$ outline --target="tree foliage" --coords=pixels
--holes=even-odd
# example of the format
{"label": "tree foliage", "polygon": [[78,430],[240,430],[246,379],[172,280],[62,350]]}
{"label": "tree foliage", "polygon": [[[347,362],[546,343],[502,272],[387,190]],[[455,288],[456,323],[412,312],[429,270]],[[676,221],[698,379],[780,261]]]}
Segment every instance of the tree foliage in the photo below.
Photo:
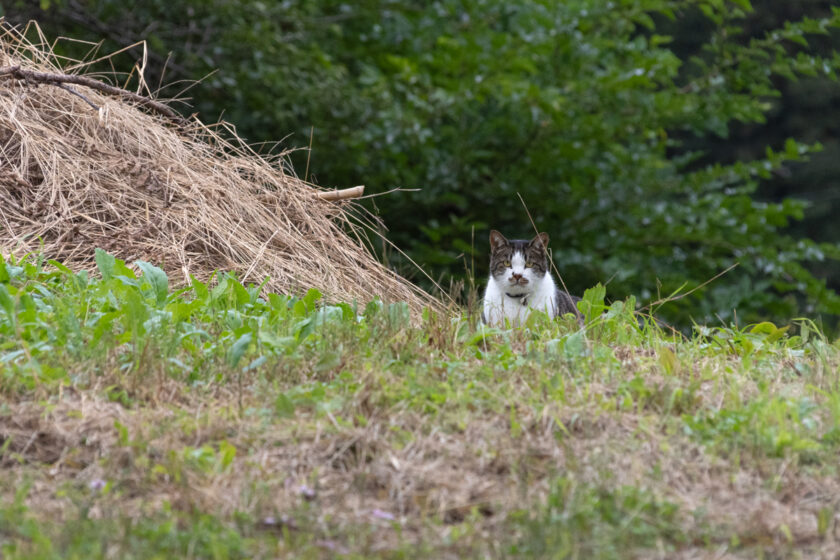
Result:
{"label": "tree foliage", "polygon": [[[840,258],[838,246],[789,237],[783,231],[790,221],[802,219],[805,203],[789,199],[776,203],[760,202],[754,195],[759,184],[820,147],[790,139],[767,148],[763,159],[704,165],[692,139],[725,139],[734,123],[762,123],[779,92],[777,83],[805,76],[835,79],[840,55],[819,56],[808,50],[808,40],[840,25],[840,9],[820,18],[804,18],[745,41],[739,29],[752,10],[749,0],[568,0],[467,0],[347,2],[333,0],[266,2],[255,1],[154,0],[129,7],[116,0],[51,0],[32,13],[62,34],[108,35],[116,44],[144,38],[156,54],[149,73],[160,72],[167,51],[174,52],[168,78],[197,78],[219,69],[193,90],[196,109],[208,119],[223,113],[251,142],[289,136],[286,144],[306,147],[312,129],[311,169],[322,185],[366,184],[372,192],[398,187],[419,188],[419,192],[397,193],[376,200],[394,242],[431,273],[461,275],[474,256],[477,276],[485,274],[486,232],[491,226],[515,237],[533,233],[523,200],[538,229],[550,232],[554,259],[568,288],[577,293],[601,280],[613,298],[636,294],[644,301],[695,287],[737,263],[728,274],[662,310],[674,321],[731,319],[735,308],[740,320],[790,316],[798,311],[840,314],[840,298],[806,268],[809,262]],[[695,55],[681,60],[664,31],[687,16],[699,16],[709,30],[709,39]]]}

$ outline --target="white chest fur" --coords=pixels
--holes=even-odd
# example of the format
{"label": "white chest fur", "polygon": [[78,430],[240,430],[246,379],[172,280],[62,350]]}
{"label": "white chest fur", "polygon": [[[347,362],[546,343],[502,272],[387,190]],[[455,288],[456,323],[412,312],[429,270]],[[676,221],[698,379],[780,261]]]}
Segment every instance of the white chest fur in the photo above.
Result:
{"label": "white chest fur", "polygon": [[[499,283],[491,276],[483,299],[483,316],[488,325],[495,327],[505,327],[507,322],[512,326],[518,326],[524,323],[532,310],[539,310],[547,313],[552,317],[556,315],[556,287],[550,274],[545,274],[539,281],[534,283],[527,292],[518,297],[511,297]],[[519,296],[519,292],[513,295]]]}

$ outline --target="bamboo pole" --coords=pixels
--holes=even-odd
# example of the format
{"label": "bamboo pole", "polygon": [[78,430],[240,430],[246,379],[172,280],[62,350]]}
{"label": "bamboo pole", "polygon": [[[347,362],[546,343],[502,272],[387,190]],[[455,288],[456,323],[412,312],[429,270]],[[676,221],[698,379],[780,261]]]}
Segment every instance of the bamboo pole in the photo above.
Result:
{"label": "bamboo pole", "polygon": [[345,189],[328,191],[321,191],[316,193],[317,197],[323,200],[330,201],[338,201],[362,197],[365,186],[357,186],[355,187]]}

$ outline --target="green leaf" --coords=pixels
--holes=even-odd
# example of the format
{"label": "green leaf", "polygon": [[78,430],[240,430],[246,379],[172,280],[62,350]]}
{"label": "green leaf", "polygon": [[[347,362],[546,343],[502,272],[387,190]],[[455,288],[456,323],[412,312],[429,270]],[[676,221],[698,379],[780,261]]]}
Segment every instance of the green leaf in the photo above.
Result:
{"label": "green leaf", "polygon": [[588,355],[588,351],[587,340],[585,335],[585,331],[581,329],[564,337],[563,353],[569,359],[573,359]]}
{"label": "green leaf", "polygon": [[321,292],[314,288],[310,288],[307,292],[302,300],[307,309],[310,311],[314,310],[316,302],[320,300],[322,296]]}
{"label": "green leaf", "polygon": [[5,284],[0,284],[0,308],[4,309],[6,313],[11,320],[14,316],[14,302]]}
{"label": "green leaf", "polygon": [[771,322],[763,322],[753,326],[749,332],[753,334],[765,335],[765,341],[772,343],[782,338],[790,328],[790,325],[780,328]]}
{"label": "green leaf", "polygon": [[253,340],[253,332],[246,332],[240,336],[234,343],[229,354],[229,363],[232,368],[235,368],[238,363],[245,353]]}
{"label": "green leaf", "polygon": [[296,300],[292,307],[292,315],[297,318],[304,317],[307,315],[307,308],[305,303],[300,300]]}
{"label": "green leaf", "polygon": [[750,0],[732,0],[733,3],[748,12],[752,12],[753,10]]}
{"label": "green leaf", "polygon": [[244,371],[251,371],[263,365],[267,362],[267,356],[259,356],[248,364],[244,369]]}
{"label": "green leaf", "polygon": [[318,324],[313,317],[308,317],[294,324],[293,331],[297,340],[302,342],[314,333]]}
{"label": "green leaf", "polygon": [[195,300],[202,302],[208,301],[210,294],[207,285],[197,280],[194,276],[190,275],[191,282],[191,286],[194,292],[195,296]]}
{"label": "green leaf", "polygon": [[589,324],[597,318],[607,309],[604,303],[604,299],[606,294],[606,290],[604,286],[599,283],[595,287],[585,290],[582,300],[577,303],[578,308],[584,316],[586,323]]}
{"label": "green leaf", "polygon": [[771,322],[763,322],[753,326],[749,332],[756,334],[771,334],[779,329]]}
{"label": "green leaf", "polygon": [[63,273],[70,276],[75,276],[72,270],[71,270],[63,264],[55,260],[51,259],[46,262],[54,267]]}
{"label": "green leaf", "polygon": [[127,290],[124,295],[121,317],[125,329],[135,336],[141,336],[145,334],[146,330],[144,325],[150,313],[147,301],[140,294],[137,290]]}
{"label": "green leaf", "polygon": [[114,322],[120,316],[118,311],[102,314],[96,321],[92,337],[90,343],[91,347],[94,347],[102,338],[106,332],[112,331]]}
{"label": "green leaf", "polygon": [[116,261],[115,257],[100,248],[95,248],[95,261],[103,279],[107,282],[113,277]]}
{"label": "green leaf", "polygon": [[251,295],[245,287],[241,283],[239,280],[232,276],[228,278],[228,285],[234,297],[237,307],[240,307],[251,302]]}
{"label": "green leaf", "polygon": [[366,304],[365,309],[363,314],[366,319],[370,320],[378,314],[384,307],[383,302],[378,299],[373,299]]}
{"label": "green leaf", "polygon": [[236,447],[224,439],[219,445],[220,462],[222,470],[225,471],[232,465],[236,455]]}
{"label": "green leaf", "polygon": [[136,261],[135,264],[143,273],[141,280],[147,281],[150,285],[156,298],[157,303],[161,304],[165,303],[168,293],[168,278],[163,270],[145,261]]}
{"label": "green leaf", "polygon": [[[113,270],[113,276],[118,278],[130,280],[136,280],[136,276],[133,270],[126,266],[124,261],[120,259],[116,259]],[[130,285],[136,285],[135,283]],[[122,280],[124,283],[126,282]]]}
{"label": "green leaf", "polygon": [[130,445],[130,439],[127,427],[123,424],[116,420],[114,422],[114,426],[118,433],[118,440],[120,445],[124,447]]}
{"label": "green leaf", "polygon": [[490,338],[496,335],[503,333],[504,331],[494,328],[487,327],[483,324],[479,324],[477,331],[464,343],[468,346],[471,346],[483,343]]}

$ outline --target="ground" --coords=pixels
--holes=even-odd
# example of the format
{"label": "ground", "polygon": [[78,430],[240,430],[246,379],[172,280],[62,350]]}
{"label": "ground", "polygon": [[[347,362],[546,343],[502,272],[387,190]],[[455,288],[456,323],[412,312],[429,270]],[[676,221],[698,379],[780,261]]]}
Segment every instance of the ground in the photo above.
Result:
{"label": "ground", "polygon": [[605,305],[603,288],[589,290],[582,305],[587,324],[537,317],[520,329],[485,329],[467,309],[412,315],[403,303],[329,303],[314,289],[301,299],[265,293],[228,275],[184,290],[170,289],[164,271],[144,263],[139,274],[100,251],[97,274],[78,273],[35,257],[0,261],[0,548],[3,558],[734,558],[835,558],[840,552],[838,453],[840,449],[840,347],[804,318],[780,327],[770,324],[695,328],[689,337],[639,318],[633,300]]}

